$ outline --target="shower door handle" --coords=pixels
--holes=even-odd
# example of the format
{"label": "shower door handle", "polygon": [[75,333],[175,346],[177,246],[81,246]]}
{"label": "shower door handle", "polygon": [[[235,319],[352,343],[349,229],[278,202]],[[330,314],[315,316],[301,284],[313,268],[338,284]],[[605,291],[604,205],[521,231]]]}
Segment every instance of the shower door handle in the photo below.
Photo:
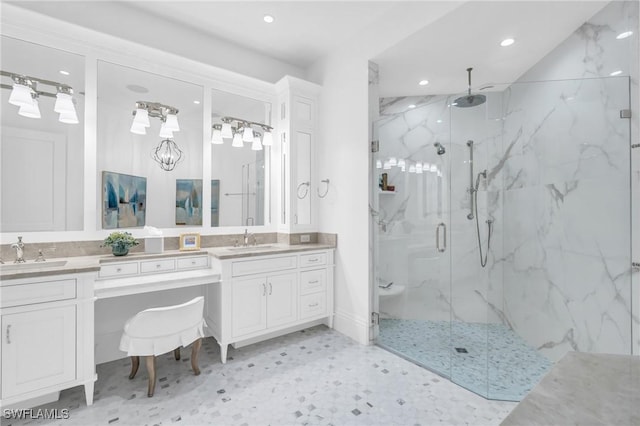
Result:
{"label": "shower door handle", "polygon": [[[439,223],[436,228],[436,247],[439,253],[440,252],[445,252],[447,247],[446,232],[446,227],[445,223]],[[444,232],[443,237],[443,247],[440,247],[440,229],[442,228]]]}

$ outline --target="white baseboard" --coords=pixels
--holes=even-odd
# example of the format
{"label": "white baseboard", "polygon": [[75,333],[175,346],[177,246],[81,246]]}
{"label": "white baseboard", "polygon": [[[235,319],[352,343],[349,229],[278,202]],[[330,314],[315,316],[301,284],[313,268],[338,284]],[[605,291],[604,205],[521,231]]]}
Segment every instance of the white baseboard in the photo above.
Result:
{"label": "white baseboard", "polygon": [[350,313],[338,310],[334,313],[334,329],[339,332],[349,337],[359,343],[365,345],[370,345],[369,336],[369,324],[367,320],[356,316]]}

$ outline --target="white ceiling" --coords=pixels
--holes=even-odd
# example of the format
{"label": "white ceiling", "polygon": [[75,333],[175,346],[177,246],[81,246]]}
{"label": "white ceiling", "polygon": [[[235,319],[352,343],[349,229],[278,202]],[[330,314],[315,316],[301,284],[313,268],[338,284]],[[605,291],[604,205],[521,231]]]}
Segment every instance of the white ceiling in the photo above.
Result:
{"label": "white ceiling", "polygon": [[[466,67],[473,66],[473,88],[491,83],[508,83],[514,81],[572,33],[580,25],[608,3],[603,1],[468,1],[371,59],[380,66],[380,95],[385,96],[399,96],[458,93],[467,89]],[[401,3],[396,1],[255,1],[136,1],[118,2],[116,6],[139,16],[140,34],[150,31],[143,21],[147,15],[189,28],[206,37],[176,40],[185,45],[201,44],[203,51],[207,49],[206,38],[217,38],[304,69],[377,25],[397,28],[400,34],[403,26]],[[24,2],[22,6],[77,23],[96,22],[96,9],[88,2]],[[105,14],[100,15],[114,22],[101,22],[114,35],[125,31],[117,19],[118,14]],[[517,43],[507,48],[499,47],[499,41],[508,36],[515,38]],[[440,2],[424,2],[425,23],[430,22],[428,3],[435,8]],[[276,18],[273,24],[263,23],[262,16],[269,13]],[[431,83],[425,87],[416,85],[420,79],[428,79]],[[417,9],[406,6],[406,18]],[[151,34],[162,29],[152,28]]]}

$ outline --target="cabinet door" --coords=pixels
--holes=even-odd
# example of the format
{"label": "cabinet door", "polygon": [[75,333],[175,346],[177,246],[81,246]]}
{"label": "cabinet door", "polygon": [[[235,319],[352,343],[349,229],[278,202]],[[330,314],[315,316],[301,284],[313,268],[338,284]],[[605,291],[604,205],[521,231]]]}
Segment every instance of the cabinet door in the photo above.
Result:
{"label": "cabinet door", "polygon": [[76,306],[64,306],[36,311],[4,315],[1,320],[2,324],[2,397],[6,398],[34,390],[67,382],[76,379]]}
{"label": "cabinet door", "polygon": [[293,322],[297,319],[297,306],[296,302],[297,296],[297,274],[294,273],[280,275],[270,276],[267,279],[268,294],[267,301],[267,326],[272,327],[288,323]]}
{"label": "cabinet door", "polygon": [[257,277],[259,278],[239,279],[232,281],[232,333],[234,337],[245,335],[251,333],[265,329],[267,325],[266,302],[267,290],[266,277]]}

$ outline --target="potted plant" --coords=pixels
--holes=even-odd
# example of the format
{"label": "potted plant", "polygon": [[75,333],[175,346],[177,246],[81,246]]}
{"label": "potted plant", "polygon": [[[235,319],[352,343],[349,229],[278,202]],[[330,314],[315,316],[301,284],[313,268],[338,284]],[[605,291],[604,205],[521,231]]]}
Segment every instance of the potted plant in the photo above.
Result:
{"label": "potted plant", "polygon": [[116,231],[111,233],[103,242],[102,247],[111,247],[114,256],[123,256],[128,254],[129,248],[139,244],[139,243],[130,233],[126,232],[120,232]]}

